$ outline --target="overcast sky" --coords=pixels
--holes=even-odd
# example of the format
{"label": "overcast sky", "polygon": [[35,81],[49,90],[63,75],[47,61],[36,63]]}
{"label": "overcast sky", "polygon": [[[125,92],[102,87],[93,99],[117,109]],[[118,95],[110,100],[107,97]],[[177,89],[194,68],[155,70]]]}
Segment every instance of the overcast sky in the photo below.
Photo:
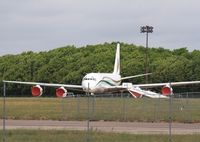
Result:
{"label": "overcast sky", "polygon": [[154,32],[150,35],[149,46],[156,47],[162,47],[170,49],[186,47],[191,51],[195,49],[200,49],[200,0],[133,0],[0,0],[0,55],[20,53],[24,51],[44,51],[67,45],[84,46],[88,44],[95,44],[107,42],[117,41],[129,43],[133,43],[137,45],[145,45],[145,35],[140,32],[140,26],[145,25],[150,25],[154,27]]}

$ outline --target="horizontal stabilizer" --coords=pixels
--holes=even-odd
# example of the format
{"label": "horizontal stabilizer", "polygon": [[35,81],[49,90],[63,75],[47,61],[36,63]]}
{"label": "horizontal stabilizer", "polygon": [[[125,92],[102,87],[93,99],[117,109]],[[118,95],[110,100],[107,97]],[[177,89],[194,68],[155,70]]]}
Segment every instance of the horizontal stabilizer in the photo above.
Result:
{"label": "horizontal stabilizer", "polygon": [[153,73],[148,73],[146,74],[142,74],[131,76],[121,78],[121,80],[123,80],[127,79],[140,77],[150,75]]}

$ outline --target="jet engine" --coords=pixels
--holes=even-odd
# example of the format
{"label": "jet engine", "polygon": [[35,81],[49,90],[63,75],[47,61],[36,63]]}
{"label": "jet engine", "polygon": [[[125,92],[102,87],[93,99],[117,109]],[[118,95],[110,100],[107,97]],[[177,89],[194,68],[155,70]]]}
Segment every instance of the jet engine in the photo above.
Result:
{"label": "jet engine", "polygon": [[168,85],[164,86],[161,90],[162,94],[165,96],[171,95],[173,93],[173,89]]}
{"label": "jet engine", "polygon": [[41,86],[39,85],[35,85],[37,86],[33,86],[31,89],[32,96],[37,97],[41,96],[43,92],[43,90]]}
{"label": "jet engine", "polygon": [[63,98],[67,96],[67,91],[64,87],[60,87],[56,89],[56,96],[60,98]]}

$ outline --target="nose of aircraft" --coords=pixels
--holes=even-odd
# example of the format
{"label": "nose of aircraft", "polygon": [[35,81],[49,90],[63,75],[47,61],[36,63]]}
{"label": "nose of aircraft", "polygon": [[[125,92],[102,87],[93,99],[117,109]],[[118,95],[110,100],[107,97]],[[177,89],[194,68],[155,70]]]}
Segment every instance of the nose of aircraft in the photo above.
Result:
{"label": "nose of aircraft", "polygon": [[90,91],[91,89],[91,83],[87,81],[83,81],[82,84],[83,90],[86,91]]}
{"label": "nose of aircraft", "polygon": [[94,90],[96,85],[96,79],[95,79],[93,74],[88,74],[83,78],[82,82],[82,86],[84,91],[87,92],[93,93]]}

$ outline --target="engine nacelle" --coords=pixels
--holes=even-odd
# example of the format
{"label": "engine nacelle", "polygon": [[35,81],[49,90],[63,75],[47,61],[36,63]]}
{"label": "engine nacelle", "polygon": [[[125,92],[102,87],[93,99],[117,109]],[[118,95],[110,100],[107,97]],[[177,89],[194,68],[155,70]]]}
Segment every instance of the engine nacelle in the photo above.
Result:
{"label": "engine nacelle", "polygon": [[43,92],[43,90],[41,86],[39,85],[35,85],[37,86],[33,86],[31,89],[32,96],[37,97],[41,96]]}
{"label": "engine nacelle", "polygon": [[173,89],[168,85],[164,86],[161,90],[162,94],[165,96],[171,95],[173,93]]}
{"label": "engine nacelle", "polygon": [[56,96],[60,98],[63,98],[67,96],[67,91],[64,87],[60,87],[56,89]]}

